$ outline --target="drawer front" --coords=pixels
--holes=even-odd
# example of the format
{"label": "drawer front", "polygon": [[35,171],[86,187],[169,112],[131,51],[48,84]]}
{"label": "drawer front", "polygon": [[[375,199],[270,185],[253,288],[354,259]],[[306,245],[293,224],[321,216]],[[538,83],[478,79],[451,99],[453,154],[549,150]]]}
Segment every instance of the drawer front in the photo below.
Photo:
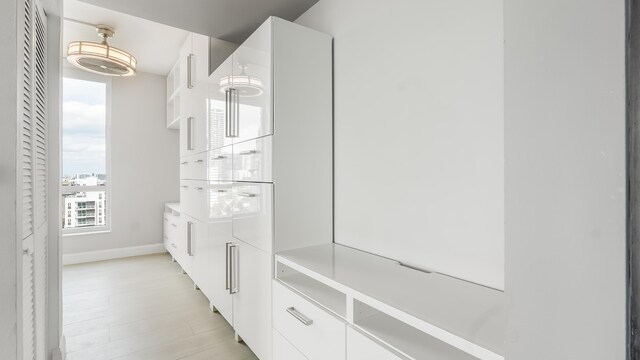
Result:
{"label": "drawer front", "polygon": [[235,181],[268,182],[272,182],[272,136],[269,136],[239,143],[233,145],[233,175]]}
{"label": "drawer front", "polygon": [[207,183],[203,181],[191,180],[181,180],[180,185],[180,192],[181,208],[183,212],[199,220],[204,220],[208,218],[207,208],[208,200],[206,195],[207,191]]}
{"label": "drawer front", "polygon": [[168,215],[167,218],[167,240],[166,238],[167,244],[167,249],[172,256],[176,257],[179,235],[180,216],[176,216]]}
{"label": "drawer front", "polygon": [[303,355],[277,331],[273,329],[273,359],[280,360],[309,360]]}
{"label": "drawer front", "polygon": [[207,152],[196,154],[182,157],[180,163],[180,179],[193,180],[206,180],[207,174]]}
{"label": "drawer front", "polygon": [[[345,359],[345,349],[346,327],[345,323],[294,292],[278,282],[273,280],[273,326],[280,333],[309,360],[325,360],[330,359],[334,360]],[[308,324],[302,323],[306,320]]]}
{"label": "drawer front", "polygon": [[381,345],[380,345],[355,329],[348,327],[347,330],[347,360],[369,360],[373,359],[380,360],[405,360],[405,359],[396,355]]}
{"label": "drawer front", "polygon": [[273,185],[264,183],[233,183],[233,223],[232,231],[235,238],[258,248],[268,253],[272,253],[273,249],[272,245],[273,229]]}
{"label": "drawer front", "polygon": [[230,181],[232,180],[233,150],[232,146],[229,146],[210,151],[208,155],[207,174],[207,179],[215,181]]}

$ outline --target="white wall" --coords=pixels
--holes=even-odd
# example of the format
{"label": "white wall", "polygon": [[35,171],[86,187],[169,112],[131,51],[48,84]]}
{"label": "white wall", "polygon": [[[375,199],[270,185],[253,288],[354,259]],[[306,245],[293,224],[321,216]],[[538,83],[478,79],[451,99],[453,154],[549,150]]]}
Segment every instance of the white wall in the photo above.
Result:
{"label": "white wall", "polygon": [[506,285],[508,326],[506,358],[511,360],[566,359],[597,360],[625,358],[625,58],[625,2],[621,0],[505,0],[505,67]]}
{"label": "white wall", "polygon": [[163,206],[165,202],[174,202],[179,200],[179,158],[178,131],[166,129],[166,84],[165,77],[139,72],[136,76],[128,78],[113,78],[111,90],[111,202],[111,232],[102,234],[63,236],[63,254],[69,254],[163,243]]}
{"label": "white wall", "polygon": [[335,206],[335,241],[344,244],[501,289],[504,283],[503,58],[502,0],[321,0],[296,21],[301,24],[334,36]]}
{"label": "white wall", "polygon": [[16,359],[18,353],[17,322],[18,304],[16,300],[17,290],[19,285],[16,281],[19,255],[17,245],[22,242],[18,238],[16,203],[18,198],[18,187],[16,163],[18,134],[17,97],[18,81],[18,56],[17,27],[18,1],[4,1],[0,13],[0,42],[5,50],[0,52],[0,76],[7,85],[0,87],[0,117],[3,131],[0,131],[0,200],[0,239],[3,249],[0,253],[0,320],[0,359]]}

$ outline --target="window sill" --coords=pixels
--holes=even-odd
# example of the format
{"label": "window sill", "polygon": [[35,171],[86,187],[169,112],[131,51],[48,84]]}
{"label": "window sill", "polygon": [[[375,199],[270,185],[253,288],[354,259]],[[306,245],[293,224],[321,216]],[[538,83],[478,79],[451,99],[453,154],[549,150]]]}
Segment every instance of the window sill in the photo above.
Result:
{"label": "window sill", "polygon": [[85,231],[73,232],[65,233],[63,230],[62,236],[65,237],[83,236],[88,235],[93,235],[110,233],[112,231],[109,229],[107,230]]}

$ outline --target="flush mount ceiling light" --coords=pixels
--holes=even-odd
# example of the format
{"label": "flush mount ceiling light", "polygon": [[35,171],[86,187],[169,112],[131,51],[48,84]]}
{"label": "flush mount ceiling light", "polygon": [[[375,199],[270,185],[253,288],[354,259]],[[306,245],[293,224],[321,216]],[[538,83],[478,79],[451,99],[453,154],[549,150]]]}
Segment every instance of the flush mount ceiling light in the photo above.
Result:
{"label": "flush mount ceiling light", "polygon": [[98,35],[104,40],[100,43],[84,41],[77,41],[69,43],[67,51],[67,58],[70,63],[84,70],[102,75],[115,76],[130,76],[135,75],[136,71],[137,60],[129,53],[120,49],[111,46],[107,43],[107,39],[113,37],[114,31],[111,27],[104,25],[98,25],[96,28]]}
{"label": "flush mount ceiling light", "polygon": [[251,76],[246,74],[247,65],[238,65],[242,72],[238,75],[231,75],[225,76],[220,79],[220,90],[223,94],[228,89],[233,88],[238,90],[240,96],[247,97],[253,97],[263,95],[263,83],[260,78]]}

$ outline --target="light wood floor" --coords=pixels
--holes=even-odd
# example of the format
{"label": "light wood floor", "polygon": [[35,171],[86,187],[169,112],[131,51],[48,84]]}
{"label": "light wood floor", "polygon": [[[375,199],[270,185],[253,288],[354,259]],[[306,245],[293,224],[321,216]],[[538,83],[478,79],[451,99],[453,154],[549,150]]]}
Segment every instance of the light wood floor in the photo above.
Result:
{"label": "light wood floor", "polygon": [[105,360],[109,359],[170,360],[182,359],[189,360],[240,360],[257,359],[246,345],[235,342],[233,330],[223,317],[210,311],[208,301],[202,293],[193,289],[193,283],[189,277],[180,273],[179,266],[171,261],[169,255],[161,254],[67,266],[63,269],[63,319],[67,348],[67,360]]}

